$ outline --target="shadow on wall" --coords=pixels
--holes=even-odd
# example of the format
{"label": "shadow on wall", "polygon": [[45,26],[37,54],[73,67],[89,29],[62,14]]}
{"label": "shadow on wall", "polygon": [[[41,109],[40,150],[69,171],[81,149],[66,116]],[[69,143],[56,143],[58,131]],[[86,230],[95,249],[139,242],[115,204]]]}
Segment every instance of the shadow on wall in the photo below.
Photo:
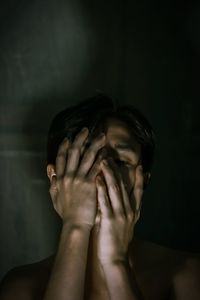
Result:
{"label": "shadow on wall", "polygon": [[[3,7],[1,11],[7,18],[1,18],[1,51],[0,70],[1,124],[0,158],[3,167],[6,171],[6,175],[1,174],[1,183],[5,182],[1,189],[2,209],[0,209],[1,235],[4,241],[0,251],[1,263],[0,261],[1,277],[9,269],[15,266],[32,262],[43,258],[52,253],[56,246],[60,224],[59,220],[54,211],[48,193],[48,181],[46,177],[46,142],[47,132],[51,119],[57,112],[81,99],[94,93],[99,89],[109,93],[119,95],[121,90],[119,71],[121,61],[122,39],[120,7],[118,3],[117,11],[112,12],[113,0],[108,4],[100,4],[100,11],[91,4],[90,8],[82,5],[81,1],[58,1],[53,0],[26,4],[22,2],[11,1]],[[104,19],[104,24],[102,24],[101,15],[104,10],[105,5],[110,16]]]}
{"label": "shadow on wall", "polygon": [[[48,192],[48,181],[46,177],[46,139],[48,127],[53,116],[65,107],[93,94],[98,89],[127,103],[132,103],[153,120],[159,134],[158,143],[158,152],[151,186],[148,191],[148,197],[143,204],[143,219],[138,226],[138,235],[164,245],[195,250],[200,249],[198,236],[199,222],[199,204],[196,189],[191,192],[190,184],[198,186],[199,138],[198,98],[199,93],[197,69],[196,65],[199,60],[198,49],[194,51],[185,34],[185,29],[180,30],[180,24],[184,25],[186,11],[190,11],[181,4],[184,14],[172,8],[170,2],[159,4],[147,1],[144,6],[129,0],[125,6],[122,1],[82,1],[48,0],[27,2],[11,0],[0,8],[0,55],[0,100],[1,119],[0,140],[0,162],[4,172],[0,172],[0,223],[0,234],[3,240],[0,250],[0,277],[9,269],[17,265],[33,262],[52,254],[56,246],[60,224],[53,210]],[[194,24],[190,22],[190,29],[196,38],[196,31],[191,29]]]}

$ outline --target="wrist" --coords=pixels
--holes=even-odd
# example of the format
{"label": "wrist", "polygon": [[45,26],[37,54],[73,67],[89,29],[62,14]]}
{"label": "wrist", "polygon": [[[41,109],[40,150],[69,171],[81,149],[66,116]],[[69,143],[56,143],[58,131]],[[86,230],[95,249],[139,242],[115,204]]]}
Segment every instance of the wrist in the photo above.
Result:
{"label": "wrist", "polygon": [[123,259],[119,258],[121,259],[114,259],[104,260],[100,262],[102,267],[104,270],[107,269],[118,267],[123,267],[127,268],[128,264],[128,262],[125,258]]}
{"label": "wrist", "polygon": [[92,230],[92,226],[88,224],[84,223],[86,224],[82,223],[76,222],[72,220],[68,219],[68,220],[63,221],[62,229],[65,231],[66,230],[78,230],[86,232],[90,232]]}
{"label": "wrist", "polygon": [[128,255],[117,255],[114,257],[103,257],[99,258],[100,264],[103,266],[116,266],[121,265],[128,266],[129,264],[129,262]]}
{"label": "wrist", "polygon": [[74,255],[76,251],[76,250],[80,248],[82,249],[84,244],[85,246],[83,247],[88,247],[89,240],[90,236],[90,228],[87,226],[82,226],[82,224],[73,223],[69,222],[64,222],[62,227],[60,239],[60,247],[64,253],[68,246],[69,247],[72,249],[74,249]]}

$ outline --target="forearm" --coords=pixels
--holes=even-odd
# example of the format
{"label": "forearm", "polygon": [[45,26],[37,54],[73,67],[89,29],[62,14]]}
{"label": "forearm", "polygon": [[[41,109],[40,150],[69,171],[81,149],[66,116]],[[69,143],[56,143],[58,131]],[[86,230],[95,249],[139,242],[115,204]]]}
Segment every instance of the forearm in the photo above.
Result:
{"label": "forearm", "polygon": [[104,272],[105,276],[105,279],[110,297],[111,300],[119,300],[123,299],[130,300],[143,300],[142,294],[141,293],[138,287],[134,276],[130,273],[129,268],[125,263],[119,262],[120,263],[105,264],[103,267]]}
{"label": "forearm", "polygon": [[84,293],[84,286],[85,276],[87,257],[88,246],[90,233],[90,229],[86,227],[74,226],[69,224],[65,224],[62,229],[60,241],[52,272],[47,288],[45,295],[44,300],[79,300],[83,299]]}

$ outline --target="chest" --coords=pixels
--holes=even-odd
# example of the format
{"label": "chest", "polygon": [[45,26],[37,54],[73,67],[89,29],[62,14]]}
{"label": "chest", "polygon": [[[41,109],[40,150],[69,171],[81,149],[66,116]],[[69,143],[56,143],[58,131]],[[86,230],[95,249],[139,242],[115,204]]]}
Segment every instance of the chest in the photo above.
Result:
{"label": "chest", "polygon": [[137,283],[143,295],[145,300],[154,300],[156,299],[161,300],[165,300],[169,299],[170,294],[172,286],[173,271],[168,268],[161,266],[159,268],[159,266],[152,269],[146,270],[141,271],[136,273],[136,277]]}
{"label": "chest", "polygon": [[[136,274],[135,274],[138,287],[142,294],[145,300],[168,300],[172,287],[173,269],[172,267],[160,265],[161,266],[155,266],[149,269],[137,270]],[[98,277],[98,282],[93,280],[89,281],[86,288],[87,290],[85,299],[94,300],[106,300],[110,299],[103,278]],[[134,280],[132,284],[134,287]]]}

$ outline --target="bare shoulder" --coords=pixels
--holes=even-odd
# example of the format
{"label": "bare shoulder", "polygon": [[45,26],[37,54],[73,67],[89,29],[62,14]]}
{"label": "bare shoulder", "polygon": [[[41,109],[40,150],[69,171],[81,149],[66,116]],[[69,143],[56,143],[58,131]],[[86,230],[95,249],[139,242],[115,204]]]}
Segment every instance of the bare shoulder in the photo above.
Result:
{"label": "bare shoulder", "polygon": [[172,282],[172,292],[171,299],[180,300],[178,299],[184,300],[188,299],[192,300],[196,300],[200,299],[200,255],[192,255],[187,257],[177,269],[175,273],[174,274]]}
{"label": "bare shoulder", "polygon": [[183,300],[200,300],[200,254],[179,250],[156,244],[152,242],[141,240],[134,240],[133,251],[134,256],[133,260],[138,282],[147,299],[160,299]]}
{"label": "bare shoulder", "polygon": [[25,300],[42,299],[42,297],[46,287],[52,267],[53,257],[50,257],[46,259],[35,263],[17,267],[9,271],[5,276],[2,281],[0,285],[0,300],[13,300],[17,298],[21,300]]}

